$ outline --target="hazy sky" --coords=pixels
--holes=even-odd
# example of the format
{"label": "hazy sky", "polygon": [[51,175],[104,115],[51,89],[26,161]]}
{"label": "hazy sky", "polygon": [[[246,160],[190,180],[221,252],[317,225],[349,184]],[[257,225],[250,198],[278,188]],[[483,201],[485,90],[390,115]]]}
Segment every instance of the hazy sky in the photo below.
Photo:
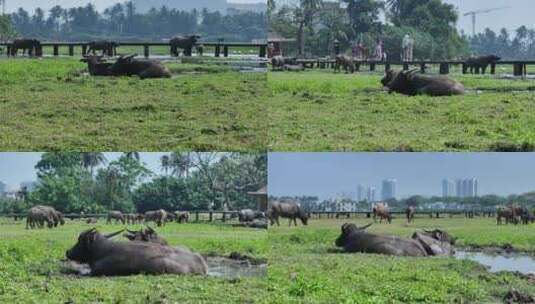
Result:
{"label": "hazy sky", "polygon": [[[29,181],[34,181],[37,179],[34,167],[40,159],[41,153],[0,153],[0,180],[8,185],[8,187],[16,187],[20,182]],[[147,168],[157,174],[161,174],[160,161],[160,156],[165,153],[140,153],[140,158],[142,162],[146,163]],[[108,162],[115,160],[122,154],[120,153],[104,153]]]}
{"label": "hazy sky", "polygon": [[380,197],[380,187],[382,179],[397,178],[398,198],[414,194],[431,195],[441,195],[441,183],[443,178],[477,178],[479,182],[479,194],[493,194],[506,195],[514,193],[522,193],[535,190],[535,153],[411,153],[269,153],[268,190],[270,195],[316,195],[322,198],[334,197],[341,192],[355,192],[358,184],[376,187]]}

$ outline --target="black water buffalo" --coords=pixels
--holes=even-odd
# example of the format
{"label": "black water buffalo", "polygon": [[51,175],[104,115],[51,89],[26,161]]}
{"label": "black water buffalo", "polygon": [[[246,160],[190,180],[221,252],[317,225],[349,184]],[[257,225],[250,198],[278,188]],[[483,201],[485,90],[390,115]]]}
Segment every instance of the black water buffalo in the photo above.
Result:
{"label": "black water buffalo", "polygon": [[384,86],[388,88],[390,93],[395,92],[402,94],[411,96],[420,95],[440,96],[463,95],[465,92],[464,86],[460,83],[456,81],[443,76],[430,76],[418,74],[416,70],[395,72],[392,70],[388,70],[381,82]]}
{"label": "black water buffalo", "polygon": [[298,64],[297,62],[297,58],[293,57],[292,57],[275,56],[271,58],[272,70],[284,70],[285,65],[290,66],[294,66]]}
{"label": "black water buffalo", "polygon": [[491,64],[494,64],[502,58],[495,55],[484,55],[486,56],[473,57],[469,58],[464,62],[463,71],[463,72],[467,72],[468,68],[470,71],[470,73],[479,73],[480,69],[482,71],[482,75],[486,73],[487,66]]}
{"label": "black water buffalo", "polygon": [[406,214],[407,222],[409,223],[413,223],[414,221],[415,207],[413,206],[408,206],[406,209]]}
{"label": "black water buffalo", "polygon": [[87,224],[94,224],[98,223],[98,218],[88,218],[86,221]]}
{"label": "black water buffalo", "polygon": [[523,224],[527,224],[535,222],[535,217],[532,211],[527,208],[528,207],[521,207],[520,210],[520,217],[521,221]]}
{"label": "black water buffalo", "polygon": [[141,79],[154,78],[170,78],[171,74],[167,68],[157,61],[149,60],[139,60],[134,58],[138,54],[134,54],[125,57],[123,56],[119,57],[115,63],[109,68],[111,75],[116,76],[129,76],[138,75]]}
{"label": "black water buffalo", "polygon": [[71,260],[81,263],[89,264],[92,276],[116,276],[142,274],[206,274],[208,269],[206,262],[202,256],[185,248],[176,248],[168,246],[164,246],[155,243],[134,241],[130,242],[114,242],[108,239],[122,232],[121,231],[108,235],[101,234],[94,228],[83,232],[79,236],[78,241],[71,249],[66,252],[66,257]]}
{"label": "black water buffalo", "polygon": [[237,224],[233,224],[234,227],[244,227],[262,229],[268,229],[268,223],[267,218],[263,218],[261,219],[255,219],[251,221],[243,222],[241,222]]}
{"label": "black water buffalo", "polygon": [[499,225],[503,223],[502,220],[505,219],[505,224],[513,223],[515,225],[519,223],[518,217],[519,217],[521,212],[521,208],[516,206],[508,206],[506,207],[501,207],[497,208],[496,212],[497,220],[497,224]]}
{"label": "black water buffalo", "polygon": [[356,252],[382,254],[400,256],[427,256],[427,252],[420,243],[416,240],[394,236],[386,235],[380,235],[369,233],[364,230],[373,224],[369,224],[363,227],[358,227],[354,224],[346,223],[341,228],[342,233],[336,240],[335,244],[339,247],[343,247],[346,252]]}
{"label": "black water buffalo", "polygon": [[116,224],[119,222],[120,222],[124,225],[126,223],[126,219],[125,216],[122,212],[118,211],[110,211],[108,214],[106,223],[111,225],[112,219],[114,219]]}
{"label": "black water buffalo", "polygon": [[84,62],[88,63],[88,70],[90,75],[93,76],[111,76],[111,72],[110,69],[113,63],[109,63],[103,60],[102,61],[102,56],[83,56],[85,57],[79,61]]}
{"label": "black water buffalo", "polygon": [[426,251],[428,255],[432,256],[451,255],[455,253],[454,248],[455,239],[450,236],[447,232],[438,229],[430,231],[425,230],[422,232],[416,232],[412,235],[412,239],[417,240],[422,246]]}
{"label": "black water buffalo", "polygon": [[127,238],[131,241],[139,241],[155,243],[166,246],[169,244],[168,243],[164,238],[159,236],[151,227],[148,227],[144,230],[142,229],[138,231],[127,230],[127,233],[122,235]]}
{"label": "black water buffalo", "polygon": [[390,224],[392,221],[392,217],[386,205],[382,203],[378,203],[372,208],[374,222],[376,222],[377,217],[381,218],[380,219],[380,223],[384,221]]}
{"label": "black water buffalo", "polygon": [[193,47],[197,44],[197,42],[201,37],[197,35],[192,35],[188,36],[177,36],[172,38],[169,42],[169,43],[171,47],[171,52],[176,55],[178,55],[178,49],[183,49],[184,51],[184,55],[187,56],[191,56]]}
{"label": "black water buffalo", "polygon": [[306,212],[300,208],[300,206],[294,203],[287,203],[273,202],[268,212],[268,216],[272,226],[276,222],[278,226],[280,226],[279,217],[289,218],[289,225],[291,226],[293,220],[295,226],[297,226],[297,222],[296,219],[299,218],[303,225],[307,225],[308,221],[308,216]]}
{"label": "black water buffalo", "polygon": [[190,217],[190,213],[186,211],[180,212],[182,211],[176,211],[175,213],[176,217],[176,221],[179,223],[185,223],[189,222]]}
{"label": "black water buffalo", "polygon": [[238,212],[238,216],[239,222],[250,222],[256,219],[265,219],[266,217],[264,212],[252,210],[253,209],[243,209]]}
{"label": "black water buffalo", "polygon": [[145,212],[144,218],[146,223],[151,221],[154,222],[160,227],[165,225],[167,216],[167,212],[165,210],[161,209],[160,210],[150,211]]}
{"label": "black water buffalo", "polygon": [[59,225],[64,225],[65,223],[64,217],[62,213],[49,206],[38,205],[31,208],[28,212],[26,225],[26,229],[43,228],[46,222],[47,227],[50,228],[56,227]]}
{"label": "black water buffalo", "polygon": [[337,55],[335,58],[334,72],[340,72],[342,67],[344,69],[346,73],[354,73],[355,71],[355,64],[353,59],[351,56],[343,55]]}
{"label": "black water buffalo", "polygon": [[15,39],[11,44],[11,56],[17,56],[19,48],[23,50],[23,55],[25,55],[27,50],[30,56],[34,55],[38,55],[38,53],[41,49],[41,43],[39,40],[35,39]]}
{"label": "black water buffalo", "polygon": [[93,41],[89,43],[88,44],[88,48],[86,54],[93,53],[93,55],[95,55],[97,50],[98,51],[102,51],[101,55],[114,56],[116,53],[116,48],[120,45],[116,42],[103,40],[99,41]]}

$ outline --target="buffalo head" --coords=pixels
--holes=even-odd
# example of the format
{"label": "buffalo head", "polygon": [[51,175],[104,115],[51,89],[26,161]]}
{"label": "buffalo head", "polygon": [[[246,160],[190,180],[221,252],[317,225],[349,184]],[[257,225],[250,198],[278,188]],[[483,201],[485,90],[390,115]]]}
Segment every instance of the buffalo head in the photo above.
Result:
{"label": "buffalo head", "polygon": [[83,232],[79,235],[78,242],[70,249],[66,251],[66,257],[70,260],[76,261],[82,263],[87,263],[91,262],[93,257],[95,248],[97,248],[99,244],[101,244],[107,241],[107,239],[111,238],[123,232],[124,229],[117,232],[106,235],[99,233],[95,227],[91,229]]}
{"label": "buffalo head", "polygon": [[336,246],[341,247],[343,247],[347,242],[350,236],[354,233],[363,232],[369,227],[373,224],[371,223],[362,227],[358,227],[354,224],[350,223],[345,223],[341,228],[341,235],[337,238],[335,242]]}

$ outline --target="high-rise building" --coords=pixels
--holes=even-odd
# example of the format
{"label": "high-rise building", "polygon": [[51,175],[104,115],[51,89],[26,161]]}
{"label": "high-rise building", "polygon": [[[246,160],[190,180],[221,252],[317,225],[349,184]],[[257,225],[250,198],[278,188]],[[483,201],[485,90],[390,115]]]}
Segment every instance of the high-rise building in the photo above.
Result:
{"label": "high-rise building", "polygon": [[443,179],[442,184],[442,196],[445,197],[453,197],[456,195],[455,190],[455,185],[453,181],[447,179]]}
{"label": "high-rise building", "polygon": [[460,198],[469,197],[477,197],[478,195],[478,180],[475,178],[468,178],[464,179],[457,179],[456,182],[456,196]]}
{"label": "high-rise building", "polygon": [[368,187],[367,192],[367,201],[371,203],[376,201],[376,188],[374,187]]}
{"label": "high-rise building", "polygon": [[391,199],[396,198],[396,192],[397,180],[395,179],[387,179],[382,181],[382,190],[381,194],[382,200],[387,200]]}
{"label": "high-rise building", "polygon": [[7,185],[4,183],[0,181],[0,197],[3,197],[5,192],[7,191]]}
{"label": "high-rise building", "polygon": [[363,185],[359,184],[357,187],[357,200],[358,202],[365,201],[366,199],[366,189]]}

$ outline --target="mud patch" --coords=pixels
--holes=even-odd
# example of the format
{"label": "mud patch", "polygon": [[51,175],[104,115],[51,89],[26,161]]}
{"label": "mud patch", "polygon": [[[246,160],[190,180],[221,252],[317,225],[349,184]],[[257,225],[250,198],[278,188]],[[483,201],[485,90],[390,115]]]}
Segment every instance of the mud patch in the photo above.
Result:
{"label": "mud patch", "polygon": [[463,260],[471,260],[485,266],[489,272],[495,273],[504,271],[509,272],[516,272],[527,275],[535,273],[535,258],[530,256],[509,251],[509,252],[502,251],[501,253],[493,253],[478,251],[468,251],[458,250],[454,256],[456,259]]}

